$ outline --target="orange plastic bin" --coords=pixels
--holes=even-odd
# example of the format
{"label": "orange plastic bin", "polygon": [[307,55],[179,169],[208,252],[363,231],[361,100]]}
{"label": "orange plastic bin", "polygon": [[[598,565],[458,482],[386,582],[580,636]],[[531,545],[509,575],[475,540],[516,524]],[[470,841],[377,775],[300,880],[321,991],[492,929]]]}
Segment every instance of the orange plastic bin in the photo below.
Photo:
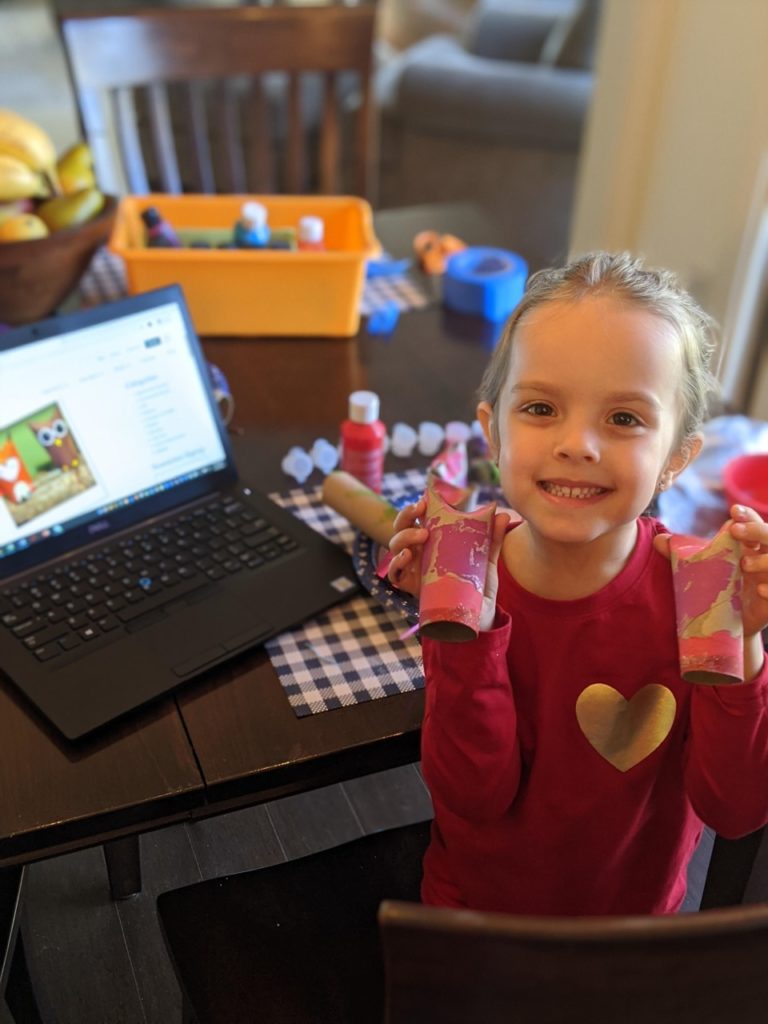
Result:
{"label": "orange plastic bin", "polygon": [[[197,332],[203,335],[318,336],[351,337],[358,331],[366,260],[381,251],[374,234],[371,207],[365,200],[354,197],[319,196],[183,195],[152,194],[122,197],[108,246],[125,261],[129,292],[136,293],[174,283],[182,285]],[[151,205],[176,229],[185,233],[197,229],[233,229],[243,203],[254,198],[267,207],[271,229],[296,228],[301,217],[310,214],[321,217],[325,225],[326,252],[259,249],[147,248],[141,212]]]}

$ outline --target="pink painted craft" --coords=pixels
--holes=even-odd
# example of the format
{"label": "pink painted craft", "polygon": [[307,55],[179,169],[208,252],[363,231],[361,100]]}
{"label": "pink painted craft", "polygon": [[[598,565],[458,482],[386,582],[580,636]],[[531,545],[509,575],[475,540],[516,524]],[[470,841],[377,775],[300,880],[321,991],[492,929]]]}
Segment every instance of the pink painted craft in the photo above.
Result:
{"label": "pink painted craft", "polygon": [[460,511],[446,503],[430,479],[427,488],[427,506],[424,523],[429,532],[429,538],[423,548],[419,617],[420,632],[427,636],[450,642],[461,642],[477,637],[483,599],[491,535],[496,503],[484,506],[470,513]]}
{"label": "pink painted craft", "polygon": [[717,685],[743,682],[743,632],[741,614],[741,581],[739,545],[724,527],[711,541],[676,534],[670,538],[681,676],[689,682]]}

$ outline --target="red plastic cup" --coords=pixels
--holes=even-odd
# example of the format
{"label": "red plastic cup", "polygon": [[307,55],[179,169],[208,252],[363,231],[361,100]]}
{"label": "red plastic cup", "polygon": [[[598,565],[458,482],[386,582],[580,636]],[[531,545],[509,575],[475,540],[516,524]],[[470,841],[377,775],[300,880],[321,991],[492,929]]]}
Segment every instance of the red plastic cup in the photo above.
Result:
{"label": "red plastic cup", "polygon": [[723,485],[729,504],[742,504],[750,507],[760,514],[763,519],[768,520],[768,453],[756,453],[739,456],[727,463],[723,471]]}

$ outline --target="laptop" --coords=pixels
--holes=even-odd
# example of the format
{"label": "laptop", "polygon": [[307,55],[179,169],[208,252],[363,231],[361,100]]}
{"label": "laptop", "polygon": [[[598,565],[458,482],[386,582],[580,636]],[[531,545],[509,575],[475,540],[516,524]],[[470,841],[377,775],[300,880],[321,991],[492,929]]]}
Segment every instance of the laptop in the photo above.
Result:
{"label": "laptop", "polygon": [[211,387],[208,368],[179,286],[173,286],[0,333],[0,669],[65,737],[74,741],[357,592],[360,588],[348,554],[240,480]]}

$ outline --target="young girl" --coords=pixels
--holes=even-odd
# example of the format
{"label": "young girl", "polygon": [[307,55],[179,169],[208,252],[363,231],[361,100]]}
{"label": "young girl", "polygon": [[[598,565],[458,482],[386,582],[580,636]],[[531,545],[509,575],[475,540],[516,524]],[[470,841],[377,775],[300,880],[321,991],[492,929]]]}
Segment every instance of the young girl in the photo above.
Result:
{"label": "young girl", "polygon": [[[686,890],[686,868],[705,824],[732,839],[768,822],[768,675],[760,633],[768,622],[768,527],[753,510],[734,505],[729,530],[742,546],[745,683],[710,687],[688,684],[680,676],[668,536],[660,522],[640,514],[699,452],[698,430],[713,383],[707,365],[712,348],[709,319],[668,273],[648,270],[630,256],[599,253],[533,276],[484,375],[477,414],[498,464],[504,495],[522,522],[497,512],[479,639],[459,645],[423,639],[426,697],[422,745],[423,772],[433,798],[435,816],[421,894],[426,903],[525,914],[612,914],[673,912],[679,908]],[[400,588],[418,593],[424,498],[397,518],[390,578]]]}

